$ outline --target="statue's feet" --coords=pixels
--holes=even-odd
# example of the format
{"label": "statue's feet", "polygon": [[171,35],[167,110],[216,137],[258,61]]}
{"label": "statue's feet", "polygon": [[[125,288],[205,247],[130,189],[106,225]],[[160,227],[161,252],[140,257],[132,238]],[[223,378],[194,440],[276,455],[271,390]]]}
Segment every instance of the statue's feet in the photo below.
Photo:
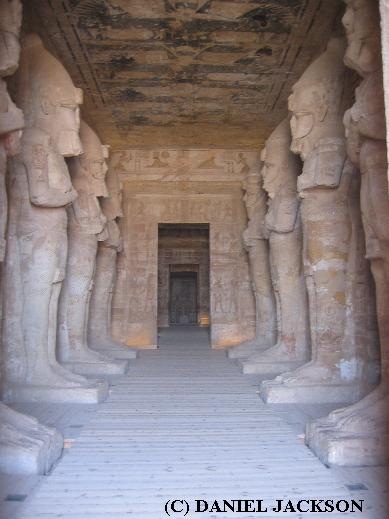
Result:
{"label": "statue's feet", "polygon": [[82,387],[89,385],[91,381],[87,381],[83,376],[75,374],[57,362],[54,362],[56,363],[52,366],[56,373],[62,378],[69,381],[70,382],[78,385]]}
{"label": "statue's feet", "polygon": [[261,362],[265,363],[274,362],[303,362],[307,360],[306,351],[301,351],[300,352],[301,348],[297,351],[291,348],[289,344],[285,343],[284,341],[280,341],[275,345],[259,353],[257,352],[249,356],[248,361],[251,362]]}
{"label": "statue's feet", "polygon": [[46,365],[41,371],[31,374],[33,375],[29,378],[28,385],[37,386],[46,386],[54,388],[64,388],[68,389],[84,387],[90,387],[92,381],[88,381],[86,378],[77,376],[76,380],[66,374],[64,377],[62,370],[58,371],[52,367]]}
{"label": "statue's feet", "polygon": [[340,408],[333,411],[327,416],[315,421],[315,427],[332,427],[343,420],[348,418],[353,415],[364,411],[364,409],[374,405],[388,394],[389,394],[388,387],[382,384],[374,390],[356,403],[350,406]]}
{"label": "statue's feet", "polygon": [[81,345],[74,349],[66,360],[66,362],[73,363],[77,362],[82,363],[101,364],[112,363],[113,359],[108,356],[96,351],[91,349],[86,345]]}
{"label": "statue's feet", "polygon": [[38,420],[33,417],[19,412],[0,402],[0,423],[8,423],[15,427],[25,429],[35,429],[39,424]]}
{"label": "statue's feet", "polygon": [[263,351],[270,347],[272,344],[267,341],[261,336],[249,341],[244,342],[236,346],[229,348],[227,354],[229,358],[240,358],[247,357],[257,352]]}
{"label": "statue's feet", "polygon": [[288,372],[278,376],[274,379],[274,383],[285,384],[289,386],[311,385],[316,386],[322,384],[327,384],[332,382],[336,383],[337,379],[330,369],[314,361],[310,361],[292,372]]}
{"label": "statue's feet", "polygon": [[344,411],[341,417],[338,417],[336,425],[336,429],[351,434],[360,434],[362,435],[372,433],[380,435],[389,435],[389,419],[388,415],[389,397],[388,394],[380,399],[365,405],[359,409],[355,409],[356,406],[351,406]]}

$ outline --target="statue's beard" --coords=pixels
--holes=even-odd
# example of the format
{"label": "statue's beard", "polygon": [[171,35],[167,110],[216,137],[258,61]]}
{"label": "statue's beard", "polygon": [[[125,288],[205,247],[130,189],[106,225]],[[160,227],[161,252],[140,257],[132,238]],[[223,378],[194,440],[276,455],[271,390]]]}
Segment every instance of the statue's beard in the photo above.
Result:
{"label": "statue's beard", "polygon": [[79,136],[78,132],[73,130],[60,130],[57,141],[57,149],[59,153],[65,157],[69,157],[76,156],[80,155],[83,151],[81,142]]}

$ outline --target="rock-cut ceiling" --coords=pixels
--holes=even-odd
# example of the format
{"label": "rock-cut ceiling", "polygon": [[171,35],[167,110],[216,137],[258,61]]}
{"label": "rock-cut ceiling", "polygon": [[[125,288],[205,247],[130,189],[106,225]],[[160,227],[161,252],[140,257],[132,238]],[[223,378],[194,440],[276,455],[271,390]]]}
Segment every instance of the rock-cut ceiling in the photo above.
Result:
{"label": "rock-cut ceiling", "polygon": [[286,101],[291,87],[312,59],[322,51],[339,17],[343,3],[339,0],[31,0],[25,0],[27,29],[39,32],[50,50],[64,63],[76,85],[85,90],[85,117],[92,123],[104,141],[116,148],[161,146],[258,148],[286,113]]}

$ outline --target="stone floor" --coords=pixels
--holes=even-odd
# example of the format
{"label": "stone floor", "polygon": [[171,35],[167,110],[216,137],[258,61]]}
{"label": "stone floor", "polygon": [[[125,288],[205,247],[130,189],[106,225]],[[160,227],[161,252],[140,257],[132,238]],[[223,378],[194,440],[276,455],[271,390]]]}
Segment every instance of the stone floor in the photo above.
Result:
{"label": "stone floor", "polygon": [[[161,332],[159,350],[141,352],[138,360],[132,363],[128,374],[114,379],[109,400],[97,406],[18,405],[17,409],[30,412],[47,424],[56,425],[64,432],[67,447],[63,457],[49,476],[28,478],[1,476],[0,519],[89,519],[158,519],[165,517],[164,504],[169,499],[186,499],[191,505],[195,499],[263,499],[269,506],[269,512],[261,514],[217,513],[189,513],[187,517],[221,518],[262,517],[270,519],[283,515],[296,518],[311,517],[311,514],[278,514],[270,512],[274,499],[365,499],[365,513],[324,515],[333,519],[348,516],[375,519],[388,519],[389,511],[386,504],[388,477],[385,468],[331,469],[324,467],[304,444],[303,433],[305,420],[327,413],[331,406],[265,406],[256,393],[259,378],[243,376],[235,363],[226,358],[225,352],[210,350],[205,329],[183,327]],[[325,514],[315,513],[315,518]]]}

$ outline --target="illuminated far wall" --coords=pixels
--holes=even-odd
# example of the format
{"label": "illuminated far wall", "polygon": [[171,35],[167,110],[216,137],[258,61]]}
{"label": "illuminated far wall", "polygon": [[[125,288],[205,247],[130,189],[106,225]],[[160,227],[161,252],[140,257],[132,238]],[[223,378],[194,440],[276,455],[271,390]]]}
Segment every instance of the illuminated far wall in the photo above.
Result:
{"label": "illuminated far wall", "polygon": [[124,242],[124,251],[119,260],[118,280],[113,299],[113,334],[115,338],[133,346],[152,348],[157,347],[158,311],[158,226],[163,223],[186,224],[209,224],[210,316],[211,343],[214,348],[225,347],[252,338],[255,332],[255,305],[249,276],[248,257],[242,246],[242,235],[248,221],[243,201],[242,182],[251,168],[259,168],[259,156],[258,152],[235,150],[124,150],[113,155],[111,166],[115,168],[123,185],[123,207],[124,217],[120,224]]}

